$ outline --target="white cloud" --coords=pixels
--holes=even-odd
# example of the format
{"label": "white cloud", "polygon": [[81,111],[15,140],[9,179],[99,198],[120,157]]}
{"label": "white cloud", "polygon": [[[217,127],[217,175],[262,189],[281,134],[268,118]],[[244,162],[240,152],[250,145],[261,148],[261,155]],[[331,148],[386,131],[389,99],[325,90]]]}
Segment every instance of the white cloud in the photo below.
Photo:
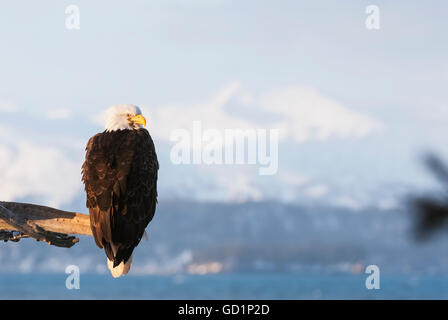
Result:
{"label": "white cloud", "polygon": [[56,109],[51,109],[46,112],[45,115],[48,119],[53,120],[57,120],[68,119],[71,115],[72,113],[70,109],[64,108],[54,108]]}
{"label": "white cloud", "polygon": [[332,138],[360,138],[368,135],[381,128],[381,124],[376,120],[371,117],[358,113],[332,100],[321,95],[314,88],[298,85],[270,91],[262,95],[259,100],[259,104],[263,110],[268,111],[283,116],[283,119],[274,124],[280,128],[284,136],[289,137],[300,143],[310,140],[318,140],[323,141]]}
{"label": "white cloud", "polygon": [[0,112],[11,113],[13,113],[17,111],[18,109],[18,107],[14,104],[8,101],[0,101]]}
{"label": "white cloud", "polygon": [[324,196],[328,194],[329,190],[328,186],[323,184],[317,184],[306,189],[305,193],[309,196],[313,198],[318,198]]}
{"label": "white cloud", "polygon": [[206,101],[190,105],[183,104],[173,105],[164,105],[157,108],[147,108],[143,107],[143,113],[146,114],[145,110],[149,109],[148,125],[149,129],[154,136],[165,140],[169,140],[172,131],[176,129],[184,129],[191,130],[193,121],[199,120],[203,122],[203,130],[211,128],[220,130],[236,128],[245,129],[254,127],[253,123],[230,114],[224,110],[224,106],[237,94],[241,87],[238,82],[233,82],[219,90],[216,94]]}
{"label": "white cloud", "polygon": [[9,136],[3,136],[0,145],[0,192],[2,201],[14,201],[28,197],[38,198],[43,204],[57,207],[62,204],[70,202],[78,193],[81,187],[80,176],[80,164],[68,157],[62,150],[55,147],[41,146],[34,143],[26,139],[20,139],[17,134],[13,130],[9,128]]}
{"label": "white cloud", "polygon": [[[328,98],[324,97],[311,87],[294,86],[268,91],[256,97],[251,93],[244,90],[239,82],[232,82],[219,90],[216,94],[206,101],[193,104],[161,105],[156,108],[148,107],[142,109],[149,111],[149,127],[152,134],[160,139],[169,140],[171,132],[176,129],[184,129],[191,130],[193,121],[201,120],[203,124],[203,129],[215,129],[219,130],[230,129],[267,128],[280,129],[280,139],[290,138],[297,143],[305,142],[311,140],[323,141],[333,138],[361,138],[369,135],[382,128],[382,124],[374,118],[354,111]],[[236,103],[243,109],[252,113],[264,113],[263,123],[248,119],[235,112],[228,112],[225,107],[230,103]]]}
{"label": "white cloud", "polygon": [[303,175],[299,174],[294,171],[287,169],[282,169],[279,173],[279,177],[282,183],[284,183],[288,185],[299,186],[303,185],[309,181],[309,178]]}

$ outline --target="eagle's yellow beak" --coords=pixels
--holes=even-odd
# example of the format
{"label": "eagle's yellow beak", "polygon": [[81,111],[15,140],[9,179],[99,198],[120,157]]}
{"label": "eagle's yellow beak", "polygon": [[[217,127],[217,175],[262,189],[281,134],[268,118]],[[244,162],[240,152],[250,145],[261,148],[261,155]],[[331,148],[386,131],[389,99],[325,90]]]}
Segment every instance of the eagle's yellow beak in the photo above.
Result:
{"label": "eagle's yellow beak", "polygon": [[137,116],[134,116],[130,118],[132,122],[140,125],[146,126],[146,120],[144,116],[140,115],[135,115]]}

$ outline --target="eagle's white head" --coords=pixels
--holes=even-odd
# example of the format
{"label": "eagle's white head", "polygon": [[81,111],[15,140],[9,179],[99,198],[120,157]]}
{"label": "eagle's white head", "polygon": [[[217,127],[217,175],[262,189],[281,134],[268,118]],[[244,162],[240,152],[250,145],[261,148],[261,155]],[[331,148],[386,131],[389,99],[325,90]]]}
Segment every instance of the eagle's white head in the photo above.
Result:
{"label": "eagle's white head", "polygon": [[129,104],[120,104],[110,107],[106,112],[106,123],[105,128],[107,132],[129,129],[129,130],[138,129],[146,125],[146,120],[143,116],[139,107]]}

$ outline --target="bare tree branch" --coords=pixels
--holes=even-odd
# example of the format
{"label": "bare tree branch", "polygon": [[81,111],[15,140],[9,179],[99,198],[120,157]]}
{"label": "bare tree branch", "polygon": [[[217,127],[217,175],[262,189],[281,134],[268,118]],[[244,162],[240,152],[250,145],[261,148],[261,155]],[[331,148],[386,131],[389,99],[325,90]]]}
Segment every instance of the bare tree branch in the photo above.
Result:
{"label": "bare tree branch", "polygon": [[32,237],[38,241],[42,241],[59,247],[71,247],[80,240],[74,236],[69,236],[69,234],[84,235],[92,235],[90,224],[89,216],[81,213],[70,212],[43,206],[31,204],[12,202],[0,202],[0,240],[9,241],[18,241],[23,238]]}

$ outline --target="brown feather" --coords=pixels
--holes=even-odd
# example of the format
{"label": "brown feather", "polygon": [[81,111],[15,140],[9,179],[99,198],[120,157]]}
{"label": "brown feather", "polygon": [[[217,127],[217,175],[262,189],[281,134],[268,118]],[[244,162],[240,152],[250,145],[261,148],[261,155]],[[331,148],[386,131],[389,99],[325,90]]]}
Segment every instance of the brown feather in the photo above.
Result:
{"label": "brown feather", "polygon": [[84,183],[87,196],[86,204],[90,212],[91,227],[96,243],[100,248],[104,248],[109,259],[113,261],[115,267],[123,261],[126,263],[135,248],[139,243],[147,226],[154,216],[157,200],[157,181],[159,165],[153,141],[147,130],[143,129],[136,130],[123,130],[99,133],[90,139],[86,148],[86,158],[82,168],[82,179]]}

